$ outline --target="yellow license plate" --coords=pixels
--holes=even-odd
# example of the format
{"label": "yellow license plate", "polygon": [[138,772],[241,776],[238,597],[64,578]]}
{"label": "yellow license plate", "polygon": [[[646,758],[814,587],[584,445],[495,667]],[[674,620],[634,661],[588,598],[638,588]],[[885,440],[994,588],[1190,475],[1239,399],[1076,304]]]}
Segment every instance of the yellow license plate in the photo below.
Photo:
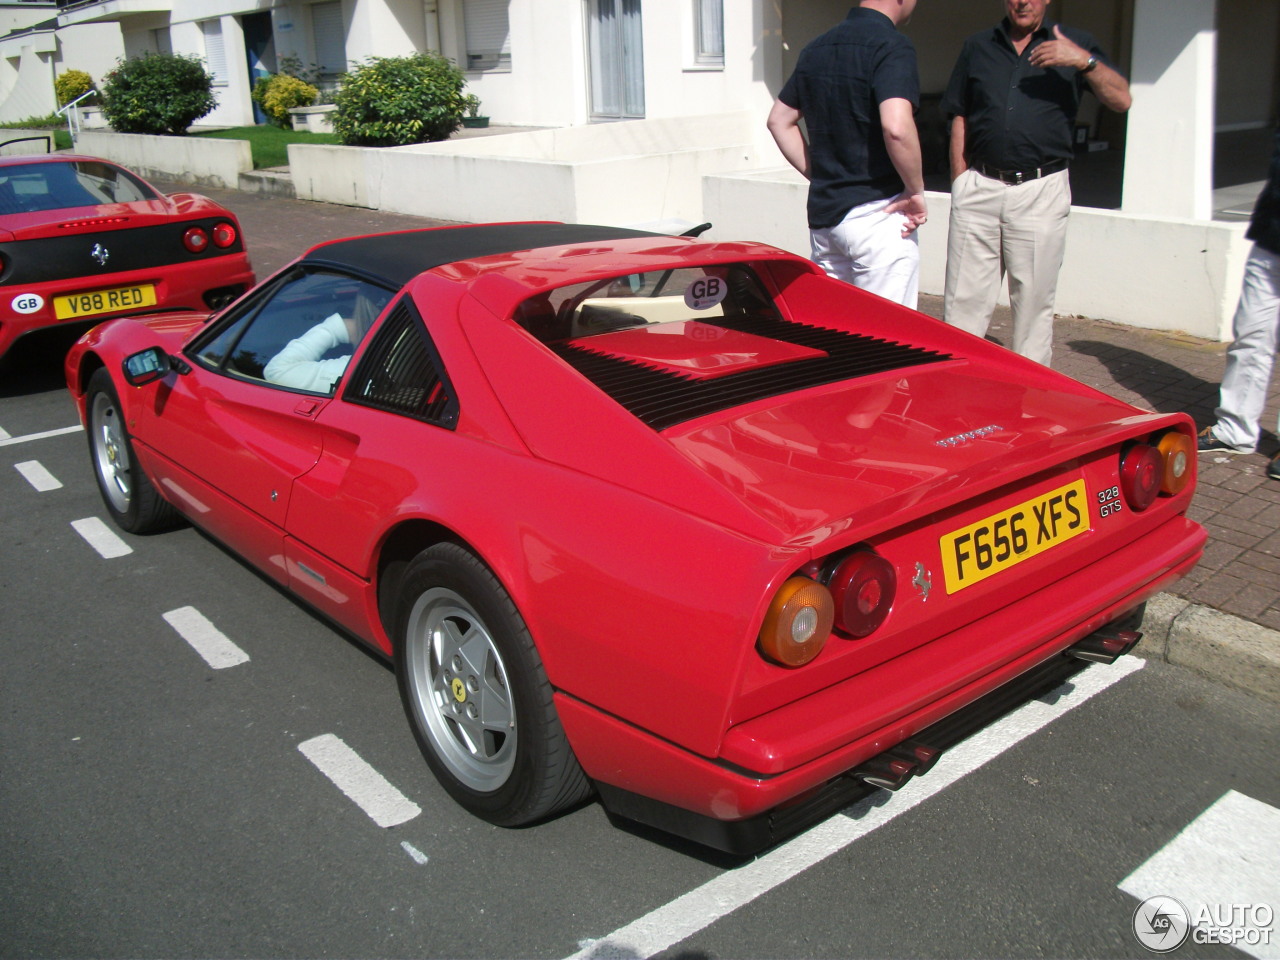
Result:
{"label": "yellow license plate", "polygon": [[144,284],[133,286],[123,287],[64,296],[54,297],[55,318],[62,320],[89,316],[122,310],[129,310],[156,305],[157,301],[154,284]]}
{"label": "yellow license plate", "polygon": [[952,594],[1050,549],[1091,529],[1085,482],[1080,479],[942,536],[939,541],[947,592]]}

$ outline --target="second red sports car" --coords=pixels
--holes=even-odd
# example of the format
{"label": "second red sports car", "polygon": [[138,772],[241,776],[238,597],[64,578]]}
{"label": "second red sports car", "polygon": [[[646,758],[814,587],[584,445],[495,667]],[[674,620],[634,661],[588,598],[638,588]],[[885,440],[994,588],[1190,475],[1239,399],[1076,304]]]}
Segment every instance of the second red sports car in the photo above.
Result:
{"label": "second red sports car", "polygon": [[232,213],[210,199],[190,192],[165,196],[127,169],[99,158],[60,155],[0,157],[0,358],[21,337],[40,328],[117,316],[170,311],[208,311],[224,306],[255,282],[238,221]]}

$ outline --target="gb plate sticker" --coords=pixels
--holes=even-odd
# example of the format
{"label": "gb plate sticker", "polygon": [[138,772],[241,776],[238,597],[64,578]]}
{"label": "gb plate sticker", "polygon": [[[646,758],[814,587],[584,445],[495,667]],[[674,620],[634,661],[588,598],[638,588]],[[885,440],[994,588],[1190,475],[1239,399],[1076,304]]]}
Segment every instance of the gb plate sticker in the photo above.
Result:
{"label": "gb plate sticker", "polygon": [[727,284],[720,277],[708,276],[694,281],[684,291],[684,302],[691,310],[704,311],[720,304],[726,298],[728,291]]}
{"label": "gb plate sticker", "polygon": [[35,293],[22,293],[14,297],[11,302],[11,307],[17,314],[33,314],[42,309],[45,303],[43,297]]}

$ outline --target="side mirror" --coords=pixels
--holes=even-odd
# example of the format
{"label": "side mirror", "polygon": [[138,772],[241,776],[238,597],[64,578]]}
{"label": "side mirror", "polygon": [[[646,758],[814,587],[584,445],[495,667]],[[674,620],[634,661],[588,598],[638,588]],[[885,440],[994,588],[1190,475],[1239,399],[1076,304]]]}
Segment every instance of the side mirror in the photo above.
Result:
{"label": "side mirror", "polygon": [[153,347],[133,354],[125,358],[122,365],[125,381],[135,387],[142,386],[160,379],[172,370],[185,373],[190,371],[190,367],[179,358],[171,357],[161,347]]}

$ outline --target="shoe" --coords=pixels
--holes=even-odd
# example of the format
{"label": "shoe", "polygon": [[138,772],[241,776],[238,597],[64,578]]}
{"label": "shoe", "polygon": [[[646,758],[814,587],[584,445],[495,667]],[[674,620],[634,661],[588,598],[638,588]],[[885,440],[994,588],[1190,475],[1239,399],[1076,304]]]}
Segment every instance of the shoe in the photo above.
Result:
{"label": "shoe", "polygon": [[1271,458],[1266,469],[1266,476],[1275,480],[1280,480],[1280,453],[1277,454]]}
{"label": "shoe", "polygon": [[1242,455],[1251,453],[1254,451],[1241,450],[1227,444],[1218,439],[1210,427],[1206,427],[1197,435],[1197,449],[1199,453],[1214,452],[1235,455]]}

